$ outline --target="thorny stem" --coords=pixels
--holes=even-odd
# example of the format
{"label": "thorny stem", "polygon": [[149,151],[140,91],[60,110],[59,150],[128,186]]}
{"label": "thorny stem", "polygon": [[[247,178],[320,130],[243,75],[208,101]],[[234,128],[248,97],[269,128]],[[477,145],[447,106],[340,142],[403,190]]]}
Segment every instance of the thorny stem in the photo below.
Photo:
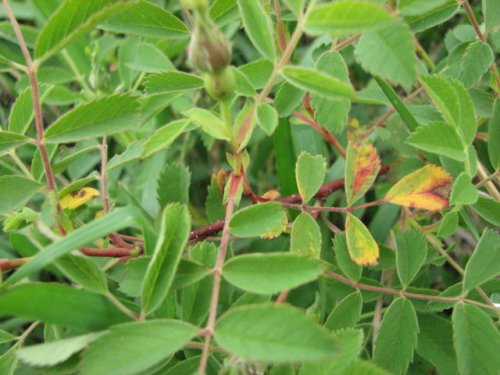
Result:
{"label": "thorny stem", "polygon": [[241,176],[234,173],[231,176],[231,183],[225,217],[225,222],[219,252],[213,272],[214,276],[211,300],[207,324],[205,330],[206,334],[199,366],[199,374],[205,374],[206,367],[208,359],[211,339],[214,333],[217,311],[222,273],[222,269],[228,248],[230,235],[229,224],[231,218],[233,214],[236,196],[240,182]]}
{"label": "thorny stem", "polygon": [[458,297],[450,297],[436,296],[414,293],[406,291],[394,289],[386,287],[382,287],[364,284],[353,281],[341,275],[331,271],[324,271],[325,274],[347,285],[349,285],[355,288],[368,291],[380,293],[407,297],[407,298],[450,303],[456,303],[463,302],[475,305],[487,309],[495,311],[498,309],[494,306],[487,305],[473,300]]}
{"label": "thorny stem", "polygon": [[28,74],[30,81],[32,93],[36,132],[36,144],[39,150],[44,168],[47,181],[48,190],[55,195],[56,202],[56,206],[59,218],[62,212],[57,195],[57,189],[51,164],[44,140],[44,128],[39,89],[37,78],[37,67],[30,55],[27,45],[23,36],[18,22],[11,8],[8,0],[3,0],[3,6],[15,33],[21,50],[27,65],[26,73]]}

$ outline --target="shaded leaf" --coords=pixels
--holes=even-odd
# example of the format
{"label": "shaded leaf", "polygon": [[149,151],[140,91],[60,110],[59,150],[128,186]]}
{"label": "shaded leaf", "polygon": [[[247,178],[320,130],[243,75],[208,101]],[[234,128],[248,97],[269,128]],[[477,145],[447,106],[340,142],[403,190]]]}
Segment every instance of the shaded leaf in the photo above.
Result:
{"label": "shaded leaf", "polygon": [[346,220],[346,241],[351,259],[359,265],[363,266],[368,265],[376,265],[379,254],[379,248],[368,229],[358,218],[350,213],[348,213]]}
{"label": "shaded leaf", "polygon": [[470,44],[467,48],[464,56],[461,60],[459,79],[464,83],[465,87],[470,88],[480,80],[483,75],[487,72],[489,67],[494,62],[494,54],[490,46],[479,40]]}
{"label": "shaded leaf", "polygon": [[500,211],[500,202],[493,199],[486,198],[480,197],[476,203],[472,207],[482,218],[496,226],[500,226],[500,217],[499,213]]}
{"label": "shaded leaf", "polygon": [[291,253],[299,254],[320,259],[322,241],[321,232],[319,226],[314,218],[312,218],[310,214],[306,212],[302,212],[295,220],[292,228],[290,241],[291,245],[290,249]]}
{"label": "shaded leaf", "polygon": [[404,206],[433,211],[445,208],[448,204],[448,194],[450,190],[452,182],[451,176],[442,168],[432,164],[430,164],[404,177],[389,190],[385,197],[385,201]]}

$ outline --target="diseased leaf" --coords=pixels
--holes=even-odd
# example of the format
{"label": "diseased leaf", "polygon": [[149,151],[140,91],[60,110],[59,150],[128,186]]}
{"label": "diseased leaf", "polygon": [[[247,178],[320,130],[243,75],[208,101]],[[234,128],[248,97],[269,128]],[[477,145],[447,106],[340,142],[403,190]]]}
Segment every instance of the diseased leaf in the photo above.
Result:
{"label": "diseased leaf", "polygon": [[454,308],[452,317],[454,345],[457,353],[458,371],[461,375],[473,375],[478,374],[493,375],[497,374],[500,367],[500,357],[497,355],[500,350],[500,336],[497,329],[487,314],[477,307],[472,305],[461,303],[457,303]]}
{"label": "diseased leaf", "polygon": [[308,13],[304,27],[306,32],[312,35],[328,33],[338,36],[353,34],[357,33],[377,30],[387,26],[394,21],[392,17],[384,8],[376,4],[360,1],[344,1],[327,4],[317,7]]}
{"label": "diseased leaf", "polygon": [[118,14],[113,14],[105,23],[98,26],[103,29],[119,33],[124,33],[142,36],[149,38],[165,38],[184,37],[188,35],[188,29],[184,23],[171,13],[162,7],[147,1],[136,2]]}
{"label": "diseased leaf", "polygon": [[458,161],[464,161],[466,157],[463,144],[455,128],[444,123],[437,122],[418,127],[408,138],[406,142],[411,145],[425,151],[445,156]]}
{"label": "diseased leaf", "polygon": [[133,3],[133,1],[111,0],[95,0],[90,2],[86,0],[66,0],[57,9],[49,19],[40,33],[37,40],[35,50],[35,57],[38,59],[46,59],[65,47],[70,43],[101,22],[112,15],[124,10]]}
{"label": "diseased leaf", "polygon": [[297,309],[283,305],[276,305],[265,304],[261,305],[250,305],[231,309],[220,318],[215,328],[215,341],[224,349],[231,353],[247,359],[255,360],[280,362],[287,361],[307,361],[331,358],[337,354],[337,345],[333,337]]}
{"label": "diseased leaf", "polygon": [[161,304],[165,299],[170,289],[185,246],[189,236],[191,225],[191,219],[186,206],[179,204],[170,204],[163,210],[161,226],[158,239],[152,257],[145,274],[142,289],[142,306],[144,313],[150,314],[155,310],[159,308]]}
{"label": "diseased leaf", "polygon": [[464,291],[470,290],[496,276],[500,273],[500,235],[490,229],[486,229],[483,233],[474,251],[465,268],[463,284]]}
{"label": "diseased leaf", "polygon": [[[89,348],[84,352],[81,364],[81,375],[129,375],[143,373],[160,363],[185,345],[195,334],[198,328],[184,322],[173,320],[151,320],[118,325],[111,328],[109,332],[105,334],[91,344]],[[109,348],[117,348],[112,361],[109,357]]]}
{"label": "diseased leaf", "polygon": [[271,60],[275,60],[276,53],[273,35],[273,29],[271,21],[262,4],[259,0],[238,0],[238,5],[243,25],[248,36],[261,55]]}
{"label": "diseased leaf", "polygon": [[312,155],[306,152],[302,152],[297,159],[295,171],[296,175],[297,186],[303,202],[306,203],[311,200],[322,185],[326,172],[326,159],[321,155]]}
{"label": "diseased leaf", "polygon": [[77,190],[65,195],[61,198],[59,202],[62,209],[69,209],[73,210],[79,207],[100,196],[100,192],[94,188],[88,187],[84,187],[83,189]]}
{"label": "diseased leaf", "polygon": [[302,212],[294,221],[291,233],[291,240],[290,238],[291,246],[290,251],[293,253],[320,259],[322,239],[320,228],[314,219],[308,212]]}
{"label": "diseased leaf", "polygon": [[379,247],[366,226],[357,217],[350,213],[348,213],[346,219],[346,241],[348,250],[352,260],[361,266],[372,265],[376,265],[379,254]]}
{"label": "diseased leaf", "polygon": [[385,197],[385,201],[404,206],[433,211],[442,209],[448,206],[448,196],[452,182],[452,178],[443,168],[430,164],[404,177],[389,190]]}
{"label": "diseased leaf", "polygon": [[404,297],[401,297],[393,301],[385,313],[375,341],[374,360],[379,365],[395,374],[402,374],[406,373],[409,364],[413,359],[413,352],[417,345],[417,337],[419,330],[417,318],[412,302]]}
{"label": "diseased leaf", "polygon": [[112,134],[139,126],[141,122],[140,108],[137,99],[127,94],[119,94],[98,99],[82,105],[68,112],[52,124],[45,133],[45,140],[50,143],[74,142],[79,140]]}
{"label": "diseased leaf", "polygon": [[353,89],[350,84],[342,81],[330,75],[321,72],[315,69],[303,67],[292,66],[288,66],[282,69],[281,74],[289,83],[300,89],[310,92],[327,99],[352,98],[355,94]]}
{"label": "diseased leaf", "polygon": [[230,283],[241,289],[252,293],[263,294],[273,294],[305,284],[314,280],[323,273],[323,265],[318,261],[307,257],[286,253],[279,253],[263,254],[253,253],[255,254],[240,255],[229,260],[223,267],[223,277]]}
{"label": "diseased leaf", "polygon": [[268,202],[247,207],[235,213],[230,222],[230,228],[233,235],[238,237],[277,236],[285,229],[287,222],[286,214],[281,205],[275,202]]}
{"label": "diseased leaf", "polygon": [[380,159],[376,150],[371,144],[361,145],[357,145],[349,144],[347,150],[345,174],[345,186],[347,202],[349,206],[353,204],[361,198],[368,190],[372,185],[376,178],[380,169]]}

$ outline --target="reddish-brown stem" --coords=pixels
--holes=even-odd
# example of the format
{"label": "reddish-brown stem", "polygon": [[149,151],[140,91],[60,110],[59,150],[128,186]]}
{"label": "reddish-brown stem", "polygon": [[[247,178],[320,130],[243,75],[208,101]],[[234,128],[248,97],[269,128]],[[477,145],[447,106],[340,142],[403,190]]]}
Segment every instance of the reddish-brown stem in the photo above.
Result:
{"label": "reddish-brown stem", "polygon": [[333,45],[332,46],[332,50],[337,51],[339,51],[348,46],[360,38],[361,34],[355,34],[357,35],[352,36],[337,44]]}
{"label": "reddish-brown stem", "polygon": [[401,290],[364,284],[353,281],[341,275],[331,271],[324,271],[325,274],[345,284],[353,287],[358,289],[380,293],[387,294],[402,296],[409,298],[416,299],[440,302],[447,302],[456,303],[463,302],[472,304],[488,309],[496,309],[493,307],[473,300],[467,299],[460,297],[447,297],[427,295],[409,292]]}
{"label": "reddish-brown stem", "polygon": [[338,151],[340,155],[344,158],[346,157],[346,152],[342,145],[338,141],[335,136],[331,133],[325,128],[321,126],[314,120],[294,110],[293,115],[304,122],[309,125],[329,143],[334,149]]}
{"label": "reddish-brown stem", "polygon": [[291,208],[308,211],[319,212],[333,212],[344,213],[351,212],[369,207],[380,205],[386,202],[383,200],[377,200],[371,202],[365,203],[357,206],[347,207],[333,207],[313,206],[309,206],[297,204],[286,203],[282,203],[283,207]]}
{"label": "reddish-brown stem", "polygon": [[481,31],[478,23],[473,12],[472,8],[471,8],[468,0],[462,0],[462,4],[467,15],[476,33],[480,39],[480,40],[485,41],[485,37],[483,33]]}
{"label": "reddish-brown stem", "polygon": [[28,257],[27,258],[23,258],[5,259],[0,259],[0,271],[4,271],[20,267],[21,266],[28,262],[28,261],[32,258]]}
{"label": "reddish-brown stem", "polygon": [[88,256],[95,257],[124,257],[137,256],[141,254],[141,250],[137,249],[132,250],[127,248],[108,248],[104,249],[94,248],[80,248],[79,251],[84,254]]}
{"label": "reddish-brown stem", "polygon": [[210,344],[211,339],[214,333],[217,311],[222,273],[222,269],[228,248],[230,236],[229,223],[233,214],[235,201],[240,182],[241,176],[233,173],[231,176],[231,183],[225,217],[225,223],[222,236],[219,253],[217,258],[215,267],[213,271],[214,276],[211,300],[207,324],[205,329],[206,334],[199,367],[199,374],[205,374],[206,367],[209,354]]}
{"label": "reddish-brown stem", "polygon": [[291,290],[286,290],[282,292],[281,292],[278,296],[275,302],[275,304],[280,304],[286,302],[286,300],[290,291]]}
{"label": "reddish-brown stem", "polygon": [[275,14],[277,23],[278,39],[279,44],[282,51],[284,51],[286,48],[287,43],[284,26],[281,14],[281,7],[280,2],[279,0],[275,0],[274,3]]}

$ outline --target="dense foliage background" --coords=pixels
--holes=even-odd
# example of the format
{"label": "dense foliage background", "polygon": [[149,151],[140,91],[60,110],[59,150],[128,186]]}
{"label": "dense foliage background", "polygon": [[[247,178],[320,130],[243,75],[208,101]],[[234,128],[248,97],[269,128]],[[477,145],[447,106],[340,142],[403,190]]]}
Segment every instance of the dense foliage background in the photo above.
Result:
{"label": "dense foliage background", "polygon": [[0,246],[0,374],[266,374],[279,375],[364,374],[497,374],[500,368],[499,303],[500,235],[496,232],[500,219],[500,78],[495,61],[500,45],[500,2],[496,0],[350,0],[346,1],[262,0],[3,0],[0,12]]}

